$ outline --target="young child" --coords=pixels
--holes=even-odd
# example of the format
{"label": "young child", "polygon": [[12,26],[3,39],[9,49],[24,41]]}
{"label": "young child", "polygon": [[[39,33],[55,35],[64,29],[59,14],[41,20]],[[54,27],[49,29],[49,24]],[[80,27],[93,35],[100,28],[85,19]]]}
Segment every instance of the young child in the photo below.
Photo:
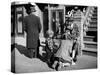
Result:
{"label": "young child", "polygon": [[[54,34],[50,34],[48,38],[46,40],[46,49],[45,47],[46,51],[46,57],[48,66],[53,69],[57,70],[57,66],[58,66],[57,62],[59,62],[59,58],[55,56],[55,55],[61,44],[60,40],[59,39],[55,39],[53,35]],[[53,67],[54,64],[56,65],[54,66]],[[56,64],[54,63],[56,62]]]}

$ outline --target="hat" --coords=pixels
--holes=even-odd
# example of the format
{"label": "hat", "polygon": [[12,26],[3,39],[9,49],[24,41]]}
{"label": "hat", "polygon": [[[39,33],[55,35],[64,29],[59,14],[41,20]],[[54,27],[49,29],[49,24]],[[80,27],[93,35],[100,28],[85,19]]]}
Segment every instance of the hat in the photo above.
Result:
{"label": "hat", "polygon": [[34,4],[29,3],[25,5],[26,12],[31,12],[29,13],[33,12],[36,12],[35,5],[36,4]]}

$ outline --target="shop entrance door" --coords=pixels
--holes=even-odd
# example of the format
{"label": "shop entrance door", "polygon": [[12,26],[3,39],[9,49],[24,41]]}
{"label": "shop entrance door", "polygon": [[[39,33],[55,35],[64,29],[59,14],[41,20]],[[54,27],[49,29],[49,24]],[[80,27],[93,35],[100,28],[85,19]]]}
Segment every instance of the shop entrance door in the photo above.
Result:
{"label": "shop entrance door", "polygon": [[59,34],[61,34],[63,32],[63,28],[64,18],[64,9],[53,9],[52,7],[51,12],[51,22],[50,20],[51,24],[50,22],[51,26],[51,27],[54,33],[54,35]]}

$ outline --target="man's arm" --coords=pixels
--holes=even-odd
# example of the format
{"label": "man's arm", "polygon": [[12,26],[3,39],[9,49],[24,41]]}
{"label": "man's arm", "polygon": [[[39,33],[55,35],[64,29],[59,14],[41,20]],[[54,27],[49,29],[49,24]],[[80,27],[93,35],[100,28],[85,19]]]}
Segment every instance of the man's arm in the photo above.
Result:
{"label": "man's arm", "polygon": [[41,25],[40,18],[38,18],[38,24],[39,34],[41,30]]}
{"label": "man's arm", "polygon": [[27,31],[27,21],[25,17],[23,20],[23,28],[26,33]]}

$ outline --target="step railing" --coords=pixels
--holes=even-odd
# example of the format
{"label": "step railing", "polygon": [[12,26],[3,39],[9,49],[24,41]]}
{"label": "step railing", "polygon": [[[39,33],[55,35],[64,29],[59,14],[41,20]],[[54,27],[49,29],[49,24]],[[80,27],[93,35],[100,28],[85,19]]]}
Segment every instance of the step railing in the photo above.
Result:
{"label": "step railing", "polygon": [[86,32],[88,31],[88,26],[90,26],[90,23],[89,23],[91,20],[92,15],[93,11],[94,8],[92,7],[87,7],[87,9],[85,13],[86,14],[82,13],[84,14],[83,17],[83,35],[86,36]]}
{"label": "step railing", "polygon": [[86,36],[86,32],[88,31],[88,26],[90,25],[89,21],[90,23],[93,11],[93,7],[87,7],[86,11],[84,13],[83,11],[81,22],[81,50],[85,49],[84,48],[84,38],[83,40],[84,36]]}

